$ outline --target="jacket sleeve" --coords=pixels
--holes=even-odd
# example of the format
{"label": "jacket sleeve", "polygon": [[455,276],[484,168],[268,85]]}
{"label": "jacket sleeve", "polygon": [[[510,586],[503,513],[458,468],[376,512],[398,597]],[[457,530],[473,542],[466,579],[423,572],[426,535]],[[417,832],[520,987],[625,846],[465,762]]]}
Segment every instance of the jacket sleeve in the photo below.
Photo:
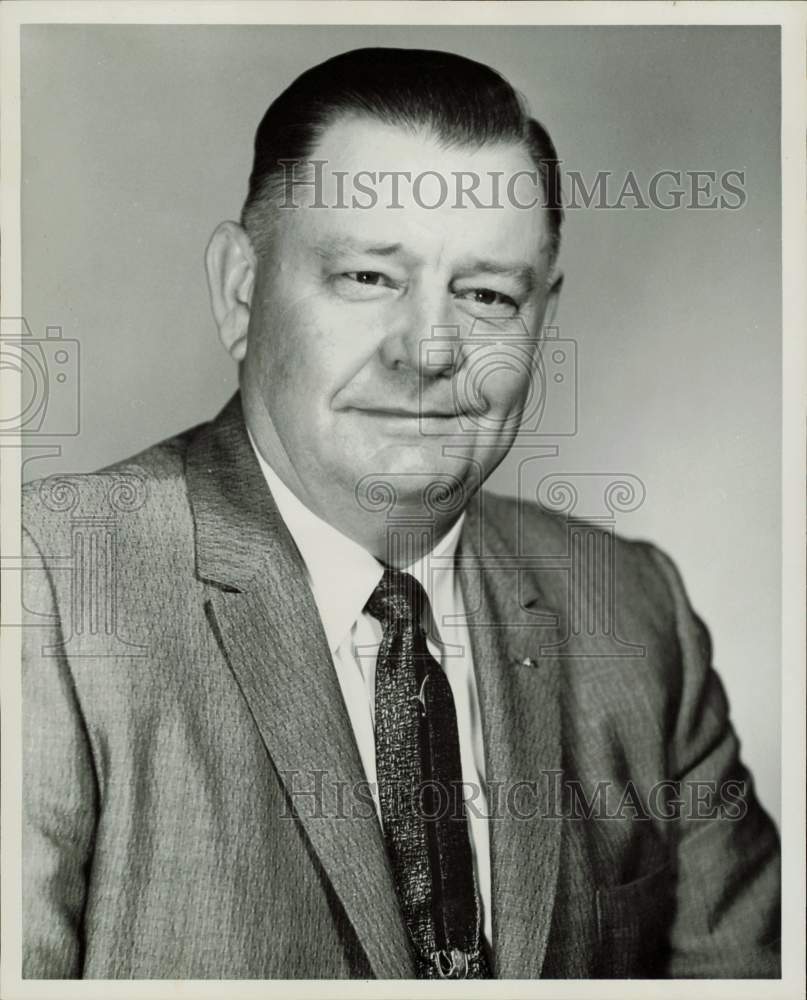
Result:
{"label": "jacket sleeve", "polygon": [[73,978],[81,976],[82,950],[81,927],[94,834],[97,799],[96,780],[85,726],[68,662],[60,648],[63,638],[50,575],[35,544],[26,533],[23,538],[24,573],[23,578],[22,684],[23,785],[22,862],[23,923],[22,928],[22,978]]}
{"label": "jacket sleeve", "polygon": [[[671,930],[668,975],[678,978],[778,978],[780,974],[780,867],[778,834],[773,823],[755,797],[752,777],[739,759],[739,744],[731,724],[725,690],[711,664],[711,642],[706,627],[693,612],[676,567],[666,555],[651,547],[652,553],[666,579],[675,608],[680,659],[682,665],[677,712],[671,731],[668,761],[672,779],[681,783],[681,807],[676,834],[676,910]],[[715,816],[713,790],[724,809]]]}

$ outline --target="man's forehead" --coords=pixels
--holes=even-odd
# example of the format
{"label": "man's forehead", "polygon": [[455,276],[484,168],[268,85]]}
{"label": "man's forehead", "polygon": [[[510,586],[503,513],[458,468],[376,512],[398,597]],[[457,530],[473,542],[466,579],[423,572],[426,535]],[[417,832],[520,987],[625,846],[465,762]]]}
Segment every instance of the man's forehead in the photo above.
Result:
{"label": "man's forehead", "polygon": [[508,224],[503,218],[497,219],[479,209],[472,209],[461,214],[455,211],[418,214],[416,209],[406,207],[399,212],[384,207],[368,211],[306,208],[294,211],[285,220],[288,230],[323,262],[357,259],[413,265],[440,260],[462,269],[476,269],[502,273],[539,265],[543,250],[548,250],[548,235],[536,210],[531,216],[512,216]]}
{"label": "man's forehead", "polygon": [[544,193],[534,166],[525,149],[517,145],[499,143],[481,147],[443,146],[437,138],[425,131],[414,132],[369,118],[340,119],[326,129],[306,163],[295,165],[294,173],[285,176],[285,209],[281,213],[308,242],[313,241],[322,255],[341,251],[370,250],[380,257],[420,250],[435,242],[456,244],[468,253],[510,260],[514,258],[536,258],[548,240],[546,213],[539,208]]}
{"label": "man's forehead", "polygon": [[374,116],[354,116],[337,118],[326,127],[311,152],[309,160],[333,189],[345,188],[348,181],[358,178],[366,183],[372,175],[385,182],[392,199],[396,188],[399,202],[417,201],[416,194],[425,203],[433,203],[440,177],[447,183],[458,174],[465,189],[471,188],[474,175],[482,186],[497,174],[499,186],[506,188],[508,183],[520,184],[524,192],[529,183],[536,184],[535,166],[526,148],[521,143],[495,142],[471,145],[445,142],[428,127],[411,128],[384,122]]}

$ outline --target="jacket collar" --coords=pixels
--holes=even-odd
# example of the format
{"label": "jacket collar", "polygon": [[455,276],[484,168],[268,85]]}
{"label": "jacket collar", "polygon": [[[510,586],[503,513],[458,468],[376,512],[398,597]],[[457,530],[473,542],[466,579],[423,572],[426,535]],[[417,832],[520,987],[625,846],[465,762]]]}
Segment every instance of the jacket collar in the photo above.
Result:
{"label": "jacket collar", "polygon": [[284,562],[294,558],[294,547],[267,487],[247,436],[240,395],[236,393],[213,422],[201,427],[190,442],[186,463],[186,482],[194,522],[196,567],[199,578],[236,590],[247,587],[266,563],[267,553],[277,549],[284,550]]}
{"label": "jacket collar", "polygon": [[[486,494],[481,494],[470,507],[459,565],[480,698],[489,799],[494,967],[497,978],[540,978],[548,940],[559,870],[562,823],[557,813],[557,780],[562,768],[562,667],[554,649],[561,641],[561,618],[545,597],[537,568],[540,558],[519,555],[510,533],[485,512]],[[513,504],[510,512],[522,515]]]}

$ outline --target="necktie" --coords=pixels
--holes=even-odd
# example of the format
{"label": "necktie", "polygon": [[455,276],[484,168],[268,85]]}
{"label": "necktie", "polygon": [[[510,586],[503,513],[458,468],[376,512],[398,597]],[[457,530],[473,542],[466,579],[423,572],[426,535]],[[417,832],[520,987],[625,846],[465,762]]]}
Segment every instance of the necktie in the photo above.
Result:
{"label": "necktie", "polygon": [[381,816],[399,901],[415,952],[418,978],[487,978],[491,975],[481,942],[481,917],[467,820],[462,795],[462,779],[456,713],[451,689],[443,669],[428,650],[423,622],[428,610],[428,598],[419,583],[409,574],[388,569],[367,604],[367,611],[384,626],[378,655],[375,688],[375,733],[377,777]]}

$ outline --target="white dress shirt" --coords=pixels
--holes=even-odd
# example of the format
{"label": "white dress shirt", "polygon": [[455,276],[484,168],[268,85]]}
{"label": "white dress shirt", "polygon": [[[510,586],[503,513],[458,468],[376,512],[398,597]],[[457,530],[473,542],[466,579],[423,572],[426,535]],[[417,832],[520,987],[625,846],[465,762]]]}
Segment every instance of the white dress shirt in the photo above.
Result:
{"label": "white dress shirt", "polygon": [[[364,770],[380,817],[377,789],[374,725],[376,656],[382,635],[382,625],[363,608],[383,575],[383,566],[366,550],[313,513],[291,491],[264,460],[250,434],[250,440],[275,503],[306,564],[308,579],[326,636]],[[484,755],[479,700],[459,578],[453,562],[464,518],[463,514],[431,552],[405,568],[426,590],[432,610],[427,639],[430,652],[442,665],[450,684],[456,708],[462,774],[475,872],[481,900],[483,931],[489,947],[492,943],[490,857]]]}

